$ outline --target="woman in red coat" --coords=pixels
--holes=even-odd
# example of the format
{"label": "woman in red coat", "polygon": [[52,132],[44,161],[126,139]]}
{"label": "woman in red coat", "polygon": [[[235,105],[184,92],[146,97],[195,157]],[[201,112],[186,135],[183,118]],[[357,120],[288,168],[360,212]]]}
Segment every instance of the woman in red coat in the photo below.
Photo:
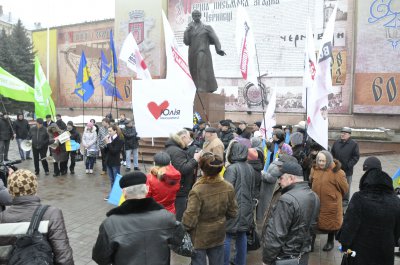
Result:
{"label": "woman in red coat", "polygon": [[169,154],[165,152],[158,152],[154,157],[155,166],[151,169],[149,174],[147,176],[147,180],[148,192],[147,197],[152,197],[158,203],[164,206],[164,208],[174,214],[176,213],[175,207],[175,203],[176,195],[180,187],[180,182],[181,176],[180,172],[175,169],[170,163],[171,160]]}

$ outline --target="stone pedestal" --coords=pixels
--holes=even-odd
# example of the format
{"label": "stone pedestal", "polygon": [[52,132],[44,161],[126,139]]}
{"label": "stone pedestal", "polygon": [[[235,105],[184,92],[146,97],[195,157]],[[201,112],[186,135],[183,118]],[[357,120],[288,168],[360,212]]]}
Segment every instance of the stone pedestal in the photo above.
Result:
{"label": "stone pedestal", "polygon": [[221,120],[225,119],[225,97],[221,95],[217,94],[209,93],[196,93],[194,104],[194,112],[198,112],[201,116],[205,122],[207,119],[199,98],[200,97],[203,104],[205,110],[208,116],[208,120],[213,127],[216,127],[217,123]]}

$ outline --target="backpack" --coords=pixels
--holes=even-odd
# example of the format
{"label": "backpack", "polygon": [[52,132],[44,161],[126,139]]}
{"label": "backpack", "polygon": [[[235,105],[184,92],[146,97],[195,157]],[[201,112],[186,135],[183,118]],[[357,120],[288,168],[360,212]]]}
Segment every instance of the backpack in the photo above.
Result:
{"label": "backpack", "polygon": [[51,265],[53,264],[53,252],[51,247],[49,243],[45,237],[38,231],[39,225],[42,218],[49,205],[39,205],[36,209],[31,219],[29,228],[26,234],[22,236],[18,237],[14,245],[14,248],[8,261],[8,265],[24,265],[28,264],[33,265],[42,265],[46,264]]}

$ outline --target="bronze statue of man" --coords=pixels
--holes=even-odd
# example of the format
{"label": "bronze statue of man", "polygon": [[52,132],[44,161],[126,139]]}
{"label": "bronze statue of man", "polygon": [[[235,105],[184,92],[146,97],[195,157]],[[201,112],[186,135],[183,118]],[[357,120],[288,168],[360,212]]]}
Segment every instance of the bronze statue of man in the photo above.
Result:
{"label": "bronze statue of man", "polygon": [[221,45],[215,32],[211,26],[203,24],[201,21],[201,12],[195,9],[192,13],[192,17],[193,21],[189,23],[184,33],[184,41],[185,45],[189,46],[189,66],[190,72],[198,92],[206,92],[213,93],[218,87],[214,74],[211,52],[209,48],[210,44],[215,46],[216,53],[222,56],[226,55],[224,51],[221,49]]}

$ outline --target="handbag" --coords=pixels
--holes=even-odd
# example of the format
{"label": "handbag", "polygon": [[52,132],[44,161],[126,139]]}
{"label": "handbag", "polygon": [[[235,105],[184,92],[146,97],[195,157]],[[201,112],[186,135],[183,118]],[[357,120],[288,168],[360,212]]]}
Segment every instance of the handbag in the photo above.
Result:
{"label": "handbag", "polygon": [[195,253],[195,250],[192,243],[190,235],[186,232],[181,223],[177,221],[175,230],[173,236],[169,241],[170,245],[170,247],[176,254],[187,257],[194,257]]}
{"label": "handbag", "polygon": [[81,150],[74,151],[76,152],[75,158],[75,162],[79,162],[84,160],[84,158],[80,151]]}
{"label": "handbag", "polygon": [[355,260],[353,256],[352,257],[352,253],[356,253],[350,250],[347,250],[347,251],[343,253],[341,264],[342,265],[351,265],[355,264]]}
{"label": "handbag", "polygon": [[246,233],[247,237],[247,250],[249,251],[253,251],[259,249],[261,246],[260,242],[260,238],[256,230],[256,209],[258,202],[258,200],[254,199],[253,214],[253,221],[250,227],[250,230]]}

